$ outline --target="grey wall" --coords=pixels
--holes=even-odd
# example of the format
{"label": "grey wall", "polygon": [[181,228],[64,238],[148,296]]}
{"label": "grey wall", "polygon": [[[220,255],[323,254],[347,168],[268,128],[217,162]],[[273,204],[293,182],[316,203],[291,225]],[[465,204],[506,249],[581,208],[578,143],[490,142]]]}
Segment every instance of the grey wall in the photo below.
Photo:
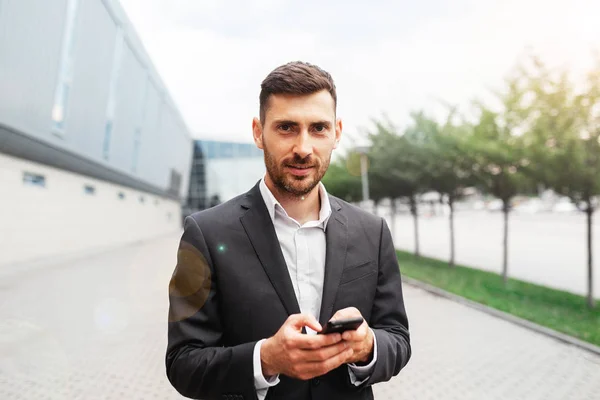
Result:
{"label": "grey wall", "polygon": [[[172,169],[176,171],[184,178],[178,193],[182,199],[186,196],[191,163],[192,145],[188,129],[170,97],[120,5],[114,0],[79,0],[74,28],[73,74],[64,135],[52,134],[52,113],[56,88],[60,72],[61,55],[68,0],[0,0],[0,123],[37,141],[90,160],[113,170],[131,179],[159,188],[168,189]],[[125,39],[116,89],[116,106],[108,160],[103,155],[107,110],[117,31],[123,29]],[[136,131],[140,132],[138,157],[135,163],[135,143]]]}
{"label": "grey wall", "polygon": [[70,101],[67,110],[65,141],[69,143],[76,151],[81,152],[97,161],[103,161],[102,152],[106,119],[106,113],[116,32],[115,23],[101,0],[80,0],[75,31],[75,47],[73,71],[73,82]]}
{"label": "grey wall", "polygon": [[134,135],[136,130],[141,123],[141,117],[143,109],[146,104],[146,87],[148,80],[146,72],[140,62],[134,54],[129,44],[126,43],[123,47],[123,52],[122,67],[118,85],[117,102],[117,107],[115,116],[113,137],[111,143],[111,148],[110,159],[117,167],[134,173],[132,155],[134,152]]}
{"label": "grey wall", "polygon": [[54,139],[49,136],[50,118],[56,83],[61,45],[62,29],[65,17],[66,0],[3,0],[0,10],[0,122],[3,122],[31,135],[42,136],[49,140]]}

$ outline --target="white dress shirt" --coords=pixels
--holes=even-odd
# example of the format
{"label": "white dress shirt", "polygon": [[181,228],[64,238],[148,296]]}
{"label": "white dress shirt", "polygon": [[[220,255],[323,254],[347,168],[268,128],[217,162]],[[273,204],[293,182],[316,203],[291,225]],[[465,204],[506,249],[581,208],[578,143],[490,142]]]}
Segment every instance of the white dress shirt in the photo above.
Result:
{"label": "white dress shirt", "polygon": [[[309,313],[319,320],[324,280],[326,249],[326,238],[325,231],[331,212],[331,208],[328,195],[323,184],[319,183],[319,192],[321,203],[318,221],[309,221],[302,225],[288,215],[285,210],[267,187],[263,178],[259,185],[261,194],[273,223],[292,283],[295,295],[302,313]],[[268,388],[279,383],[278,375],[266,381],[262,371],[260,356],[260,349],[264,338],[255,345],[253,356],[254,381],[259,400],[264,400],[267,394]],[[377,347],[374,339],[373,360],[367,366],[357,366],[353,364],[347,364],[351,382],[357,386],[368,380],[376,361]],[[306,326],[307,335],[317,333]]]}

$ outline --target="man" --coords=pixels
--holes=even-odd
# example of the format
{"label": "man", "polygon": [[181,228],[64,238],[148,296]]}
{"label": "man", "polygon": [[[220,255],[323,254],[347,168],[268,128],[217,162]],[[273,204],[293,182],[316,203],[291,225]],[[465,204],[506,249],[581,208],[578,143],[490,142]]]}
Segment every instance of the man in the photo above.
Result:
{"label": "man", "polygon": [[[316,66],[294,61],[272,71],[262,83],[260,97],[260,119],[255,118],[252,123],[254,142],[263,151],[267,173],[250,191],[221,205],[187,217],[179,248],[177,265],[170,284],[170,305],[166,365],[169,381],[184,396],[200,399],[372,399],[372,385],[394,377],[407,363],[411,354],[407,319],[403,300],[400,273],[390,232],[384,220],[327,194],[321,180],[329,165],[331,155],[341,139],[342,123],[336,116],[336,89],[331,76]],[[329,320],[360,316],[365,320],[358,329],[342,333],[317,334]]]}

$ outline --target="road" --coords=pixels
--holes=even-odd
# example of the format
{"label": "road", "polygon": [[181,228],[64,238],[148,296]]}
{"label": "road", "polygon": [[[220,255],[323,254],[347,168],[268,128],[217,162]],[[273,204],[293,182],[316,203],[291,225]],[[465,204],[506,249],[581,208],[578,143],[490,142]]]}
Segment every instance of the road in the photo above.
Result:
{"label": "road", "polygon": [[[175,261],[179,234],[86,257],[70,259],[66,257],[27,269],[4,272],[0,289],[0,399],[90,400],[99,399],[182,399],[166,380],[164,362],[166,342],[167,286]],[[406,369],[390,381],[375,386],[376,399],[512,399],[600,399],[600,357],[459,304],[405,284],[404,288],[413,346],[413,356]]]}
{"label": "road", "polygon": [[[509,276],[527,281],[564,290],[583,295],[587,295],[587,271],[586,222],[584,213],[570,214],[548,213],[533,214],[515,213],[510,215],[509,226]],[[455,225],[456,233],[456,263],[500,273],[502,269],[503,217],[501,213],[482,211],[465,211],[456,213]],[[447,216],[420,216],[419,221],[419,231],[421,254],[447,260],[450,253],[449,223]],[[394,239],[396,247],[410,251],[414,251],[414,232],[412,216],[400,214],[396,219]],[[592,242],[595,257],[594,276],[595,297],[600,299],[600,219],[596,217],[593,224],[596,239]],[[392,229],[391,218],[382,212]]]}

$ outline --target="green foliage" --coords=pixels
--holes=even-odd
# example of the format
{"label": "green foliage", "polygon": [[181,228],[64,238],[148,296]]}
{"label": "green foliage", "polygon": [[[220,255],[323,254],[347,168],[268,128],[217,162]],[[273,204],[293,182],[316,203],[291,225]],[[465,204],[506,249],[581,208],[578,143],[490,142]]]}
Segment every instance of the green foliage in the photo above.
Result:
{"label": "green foliage", "polygon": [[588,75],[582,90],[577,91],[566,73],[554,74],[539,61],[535,60],[530,76],[530,92],[533,100],[529,109],[532,127],[527,139],[537,166],[536,177],[548,187],[561,194],[567,196],[577,205],[586,210],[590,206],[592,212],[598,206],[594,202],[594,196],[600,195],[600,65]]}
{"label": "green foliage", "polygon": [[424,189],[424,171],[422,167],[422,158],[424,153],[418,144],[405,135],[398,135],[397,130],[390,122],[375,121],[375,131],[370,134],[371,144],[369,152],[369,174],[370,190],[373,199],[389,198],[394,199],[402,198],[409,199],[414,199],[419,192]]}
{"label": "green foliage", "polygon": [[584,307],[585,299],[581,296],[528,283],[510,278],[506,286],[498,275],[490,272],[458,266],[454,269],[447,268],[447,264],[441,261],[428,258],[417,258],[408,252],[397,251],[401,271],[403,275],[428,283],[453,293],[519,317],[595,344],[600,346],[600,309],[588,309]]}
{"label": "green foliage", "polygon": [[520,83],[521,79],[515,78],[508,81],[506,93],[498,95],[501,105],[500,111],[494,111],[483,105],[478,106],[479,115],[478,120],[472,127],[471,135],[464,144],[471,159],[474,182],[484,193],[488,193],[503,201],[507,212],[510,208],[510,200],[518,194],[532,193],[535,188],[529,169],[531,163],[527,149],[522,140],[522,135],[527,129],[527,115],[523,106],[525,91]]}
{"label": "green foliage", "polygon": [[576,206],[587,214],[588,290],[588,307],[594,307],[593,286],[593,251],[592,247],[593,235],[592,215],[598,207],[598,196],[600,196],[600,64],[587,76],[582,89],[576,90],[566,73],[554,73],[546,68],[539,60],[534,59],[532,70],[528,72],[530,94],[532,101],[529,110],[531,128],[526,139],[536,166],[535,175],[544,185],[563,195],[568,196]]}
{"label": "green foliage", "polygon": [[468,130],[465,125],[453,123],[453,119],[457,116],[454,110],[450,112],[444,124],[440,124],[422,111],[411,115],[414,123],[404,132],[407,139],[418,145],[420,156],[420,166],[425,190],[432,190],[444,195],[451,203],[460,198],[464,189],[472,182],[472,169],[467,147],[464,144]]}
{"label": "green foliage", "polygon": [[[333,195],[349,202],[356,202],[362,200],[362,189],[360,176],[357,176],[356,172],[356,156],[352,154],[347,157],[341,159],[336,162],[331,164],[322,180],[328,192]],[[358,166],[358,170],[360,173],[360,166]]]}

